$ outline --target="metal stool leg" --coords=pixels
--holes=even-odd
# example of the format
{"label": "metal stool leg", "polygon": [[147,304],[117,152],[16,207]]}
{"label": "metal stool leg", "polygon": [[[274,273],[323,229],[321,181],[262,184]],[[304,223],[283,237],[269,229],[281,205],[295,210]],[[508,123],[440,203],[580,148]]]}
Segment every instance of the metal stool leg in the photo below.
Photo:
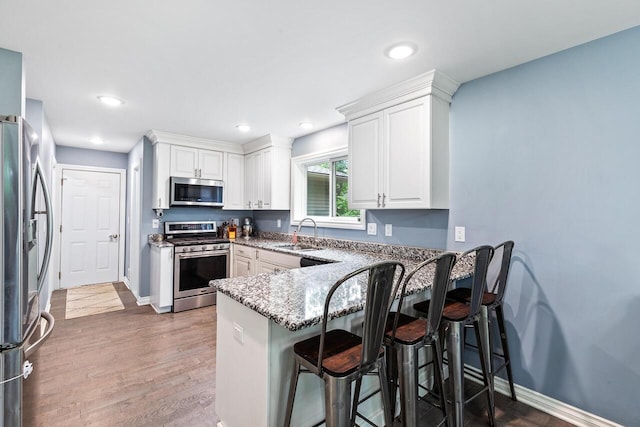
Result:
{"label": "metal stool leg", "polygon": [[416,347],[412,346],[397,344],[397,360],[399,375],[400,394],[401,420],[403,426],[410,427],[418,426],[417,408],[418,398],[418,381],[417,364],[418,364]]}
{"label": "metal stool leg", "polygon": [[480,362],[482,369],[484,386],[487,390],[488,414],[489,422],[491,426],[495,426],[495,407],[492,383],[491,378],[491,372],[489,368],[489,362],[486,356],[486,343],[483,339],[481,330],[482,330],[481,320],[476,320],[474,323],[474,328],[476,335],[476,339],[479,345],[479,350]]}
{"label": "metal stool leg", "polygon": [[448,362],[451,392],[453,407],[453,426],[460,427],[464,426],[464,406],[463,373],[462,344],[461,335],[462,326],[460,322],[449,322],[449,328],[447,336],[447,341]]}
{"label": "metal stool leg", "polygon": [[432,350],[434,361],[434,375],[436,384],[439,390],[438,391],[440,403],[445,420],[445,425],[449,425],[447,405],[445,390],[443,363],[443,354],[442,347],[439,340],[436,337],[432,343],[433,352]]}
{"label": "metal stool leg", "polygon": [[514,384],[511,364],[510,363],[510,356],[505,327],[503,311],[501,305],[497,305],[495,309],[498,326],[500,334],[502,349],[504,357],[504,363],[507,371],[507,375],[511,392],[511,396],[513,401],[517,401]]}
{"label": "metal stool leg", "polygon": [[489,318],[488,307],[484,305],[480,306],[479,329],[479,334],[482,346],[478,342],[478,349],[483,352],[484,359],[488,364],[490,384],[493,390],[493,375],[492,350],[489,327]]}
{"label": "metal stool leg", "polygon": [[362,377],[361,377],[356,380],[356,381],[352,406],[351,413],[351,424],[349,425],[356,425],[355,422],[356,422],[357,410],[359,402],[359,398],[361,389],[362,381]]}
{"label": "metal stool leg", "polygon": [[383,407],[385,418],[385,425],[388,427],[392,427],[393,421],[393,415],[391,411],[391,407],[390,396],[388,386],[388,381],[386,373],[387,372],[386,361],[384,357],[379,359],[378,369],[378,373],[380,384],[382,397]]}
{"label": "metal stool leg", "polygon": [[286,413],[284,425],[286,427],[290,427],[291,421],[293,406],[297,385],[299,375],[300,371],[300,364],[294,355],[294,368],[292,373],[289,392],[286,409]]}
{"label": "metal stool leg", "polygon": [[345,378],[332,377],[328,375],[324,375],[325,385],[325,400],[326,422],[326,427],[341,427],[348,426],[350,422],[351,396],[351,388],[349,380]]}

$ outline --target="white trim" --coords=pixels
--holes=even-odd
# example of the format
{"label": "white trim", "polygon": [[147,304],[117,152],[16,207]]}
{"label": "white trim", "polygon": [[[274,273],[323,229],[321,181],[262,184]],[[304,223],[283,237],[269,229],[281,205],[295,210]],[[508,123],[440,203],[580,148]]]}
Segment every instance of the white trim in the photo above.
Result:
{"label": "white trim", "polygon": [[[514,384],[518,401],[526,404],[541,411],[580,427],[624,427],[619,424],[583,410],[540,393],[517,384]],[[510,396],[509,382],[501,377],[495,377],[495,391],[507,396]],[[471,371],[474,375],[464,377],[481,384],[481,371],[474,367],[465,364],[465,370]]]}
{"label": "white trim", "polygon": [[128,278],[125,276],[122,281],[125,285],[132,293],[136,299],[136,302],[138,306],[146,305],[150,305],[151,301],[150,296],[145,297],[141,297],[138,295],[134,294],[131,290],[131,285]]}
{"label": "white trim", "polygon": [[137,304],[138,306],[149,305],[151,304],[151,301],[150,296],[144,297],[140,297],[136,296]]}
{"label": "white trim", "polygon": [[242,146],[245,154],[249,154],[263,149],[271,147],[278,147],[282,148],[291,149],[293,141],[293,138],[276,136],[277,135],[268,134],[254,140],[244,143]]}
{"label": "white trim", "polygon": [[[61,250],[60,229],[62,218],[62,189],[61,180],[65,170],[73,170],[95,172],[116,173],[120,175],[120,212],[119,237],[118,242],[119,246],[118,273],[118,281],[124,281],[125,277],[124,268],[125,237],[126,207],[126,193],[127,173],[126,169],[84,166],[58,163],[54,167],[54,181],[51,185],[51,190],[53,198],[54,214],[54,220],[53,259],[50,265],[57,267],[58,273],[61,271]],[[56,276],[54,289],[61,289],[61,280],[55,271],[49,271]]]}
{"label": "white trim", "polygon": [[440,71],[434,69],[427,72],[372,93],[350,103],[336,108],[341,113],[350,121],[355,119],[413,99],[429,95],[433,95],[438,97],[451,104],[452,96],[457,90],[460,84]]}
{"label": "white trim", "polygon": [[[360,221],[356,221],[355,217],[345,218],[344,219],[334,218],[327,220],[328,217],[316,217],[307,214],[305,205],[307,197],[306,190],[306,165],[313,162],[328,159],[346,156],[349,154],[347,145],[326,150],[293,157],[291,160],[291,212],[290,226],[297,226],[303,218],[309,217],[315,220],[318,227],[360,230],[366,230],[366,214],[364,210],[361,210]],[[305,222],[303,226],[308,225]]]}
{"label": "white trim", "polygon": [[240,154],[244,154],[243,148],[240,144],[223,141],[202,138],[177,134],[155,130],[149,130],[145,135],[151,142],[154,145],[159,142],[196,148],[215,150]]}

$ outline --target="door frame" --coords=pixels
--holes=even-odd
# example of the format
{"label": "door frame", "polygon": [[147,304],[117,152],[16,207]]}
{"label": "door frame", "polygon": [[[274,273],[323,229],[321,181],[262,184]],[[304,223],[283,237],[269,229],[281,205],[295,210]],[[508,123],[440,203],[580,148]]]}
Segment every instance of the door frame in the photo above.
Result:
{"label": "door frame", "polygon": [[57,163],[54,169],[54,177],[52,185],[54,217],[53,257],[52,264],[58,272],[50,271],[54,276],[55,289],[61,289],[61,281],[60,277],[61,267],[61,235],[60,230],[62,218],[62,178],[65,170],[73,170],[91,172],[99,172],[114,173],[120,175],[120,195],[119,230],[118,249],[119,253],[118,260],[118,280],[123,282],[125,277],[124,272],[125,247],[126,197],[126,177],[127,179],[126,169],[98,167],[85,166]]}

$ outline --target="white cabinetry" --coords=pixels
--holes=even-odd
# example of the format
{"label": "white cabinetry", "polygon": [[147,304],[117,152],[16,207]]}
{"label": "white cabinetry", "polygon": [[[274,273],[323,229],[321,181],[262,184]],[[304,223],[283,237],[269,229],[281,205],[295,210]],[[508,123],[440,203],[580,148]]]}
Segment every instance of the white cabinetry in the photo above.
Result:
{"label": "white cabinetry", "polygon": [[232,277],[242,277],[254,275],[256,270],[256,259],[257,249],[250,247],[233,244],[232,247]]}
{"label": "white cabinetry", "polygon": [[163,143],[156,143],[153,148],[154,157],[153,168],[153,182],[152,209],[169,209],[169,195],[170,165],[170,145]]}
{"label": "white cabinetry", "polygon": [[244,175],[244,152],[242,147],[237,144],[178,135],[152,130],[145,135],[153,145],[153,188],[152,209],[169,209],[170,176],[221,180],[225,181],[225,202],[229,203],[228,209],[243,209],[245,204],[243,179]]}
{"label": "white cabinetry", "polygon": [[300,267],[300,256],[291,255],[267,250],[259,250],[258,254],[258,271],[255,273],[274,273],[279,271],[292,269]]}
{"label": "white cabinetry", "polygon": [[350,164],[349,187],[349,203],[351,208],[363,209],[424,209],[449,207],[449,157],[448,130],[449,104],[458,84],[443,74],[434,70],[339,108],[349,121],[349,158]]}
{"label": "white cabinetry", "polygon": [[258,249],[234,243],[232,253],[232,277],[240,277],[249,276],[262,273],[272,273],[300,267],[300,257],[298,256],[262,249]]}
{"label": "white cabinetry", "polygon": [[173,246],[159,247],[155,245],[151,245],[150,256],[150,296],[151,304],[156,312],[161,313],[171,311],[173,303],[173,254],[174,250]]}
{"label": "white cabinetry", "polygon": [[237,210],[241,210],[245,208],[244,203],[244,172],[245,160],[242,154],[225,153],[224,172],[224,178],[223,180],[225,184],[224,195],[224,205],[223,209]]}
{"label": "white cabinetry", "polygon": [[244,183],[245,191],[245,202],[243,208],[257,210],[285,210],[290,209],[290,172],[291,146],[292,140],[288,138],[279,138],[268,135],[244,145],[245,151],[245,179]]}
{"label": "white cabinetry", "polygon": [[214,151],[181,146],[171,145],[171,155],[170,172],[171,176],[190,178],[198,178],[218,180],[223,180],[223,153],[218,151]]}

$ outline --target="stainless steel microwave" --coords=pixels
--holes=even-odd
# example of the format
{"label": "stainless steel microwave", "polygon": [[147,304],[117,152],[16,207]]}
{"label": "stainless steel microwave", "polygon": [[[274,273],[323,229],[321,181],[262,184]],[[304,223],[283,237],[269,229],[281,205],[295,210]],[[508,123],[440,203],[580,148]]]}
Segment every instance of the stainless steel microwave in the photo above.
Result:
{"label": "stainless steel microwave", "polygon": [[170,177],[170,206],[198,206],[219,207],[223,207],[223,196],[224,186],[222,181],[193,178]]}

